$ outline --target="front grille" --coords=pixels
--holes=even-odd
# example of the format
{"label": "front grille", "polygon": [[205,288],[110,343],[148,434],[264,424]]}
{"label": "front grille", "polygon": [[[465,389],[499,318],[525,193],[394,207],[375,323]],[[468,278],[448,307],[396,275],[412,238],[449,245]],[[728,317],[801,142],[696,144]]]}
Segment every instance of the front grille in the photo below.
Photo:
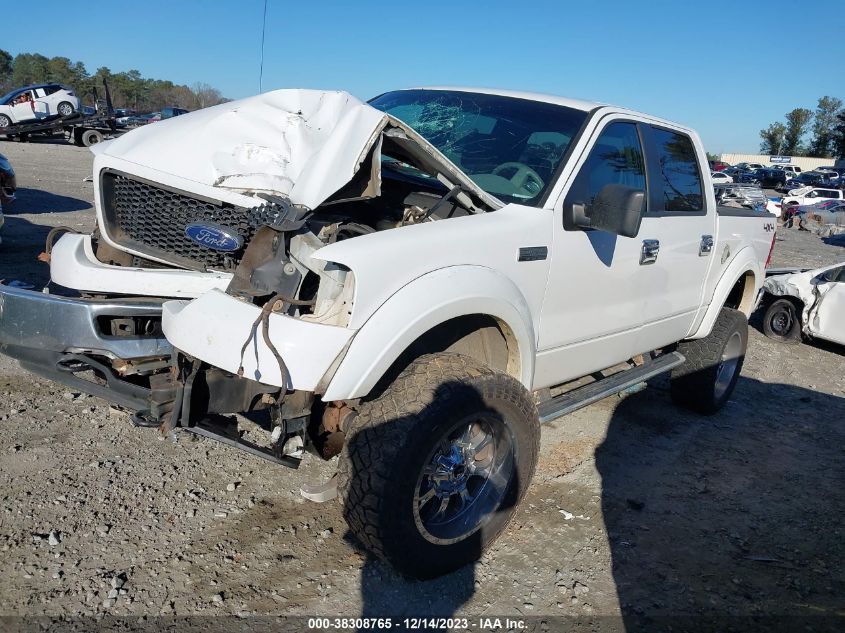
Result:
{"label": "front grille", "polygon": [[[102,174],[101,185],[103,215],[109,237],[118,244],[137,251],[187,268],[229,270],[234,269],[259,224],[252,210],[167,189],[117,172],[106,171]],[[243,246],[239,251],[231,252],[216,251],[199,245],[186,236],[184,227],[193,222],[212,223],[236,230],[243,238]]]}

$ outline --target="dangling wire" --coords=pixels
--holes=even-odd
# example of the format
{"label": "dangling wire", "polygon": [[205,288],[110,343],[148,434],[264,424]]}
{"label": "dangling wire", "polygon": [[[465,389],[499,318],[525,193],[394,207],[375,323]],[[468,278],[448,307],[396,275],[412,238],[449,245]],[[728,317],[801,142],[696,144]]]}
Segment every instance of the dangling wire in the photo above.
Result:
{"label": "dangling wire", "polygon": [[259,93],[263,92],[262,91],[263,69],[264,56],[264,52],[265,32],[266,26],[267,4],[268,0],[264,0],[264,6],[262,26],[261,41],[260,61],[259,82]]}

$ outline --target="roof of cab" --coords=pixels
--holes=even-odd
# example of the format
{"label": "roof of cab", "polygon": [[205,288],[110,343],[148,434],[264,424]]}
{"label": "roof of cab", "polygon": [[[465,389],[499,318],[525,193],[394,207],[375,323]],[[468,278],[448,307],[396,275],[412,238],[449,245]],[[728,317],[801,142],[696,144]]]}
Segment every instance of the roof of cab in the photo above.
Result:
{"label": "roof of cab", "polygon": [[416,90],[432,90],[475,93],[502,96],[549,103],[563,106],[584,111],[590,111],[596,108],[608,105],[603,103],[569,98],[565,97],[540,93],[488,88],[445,86],[424,86],[410,89]]}

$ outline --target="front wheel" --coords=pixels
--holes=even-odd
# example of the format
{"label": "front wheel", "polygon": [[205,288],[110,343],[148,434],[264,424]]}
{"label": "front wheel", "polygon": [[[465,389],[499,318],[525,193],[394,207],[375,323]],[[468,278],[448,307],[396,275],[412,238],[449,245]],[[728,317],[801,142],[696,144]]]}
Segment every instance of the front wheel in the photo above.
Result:
{"label": "front wheel", "polygon": [[767,308],[763,317],[763,329],[765,336],[786,343],[799,343],[801,339],[801,318],[795,303],[788,299],[779,299],[772,302]]}
{"label": "front wheel", "polygon": [[0,115],[0,128],[6,128],[11,126],[11,121],[9,117],[5,115]]}
{"label": "front wheel", "polygon": [[722,308],[710,334],[702,339],[683,341],[677,347],[687,360],[671,372],[671,397],[676,404],[704,414],[714,414],[726,404],[736,385],[744,361],[748,337],[747,319],[742,312],[729,308]]}
{"label": "front wheel", "polygon": [[363,403],[349,430],[339,465],[339,492],[344,504],[343,513],[352,532],[370,553],[391,563],[400,573],[417,578],[430,578],[451,572],[477,559],[504,529],[525,493],[537,463],[540,430],[537,411],[529,392],[514,378],[492,370],[468,357],[447,352],[420,357],[405,369],[378,399]]}

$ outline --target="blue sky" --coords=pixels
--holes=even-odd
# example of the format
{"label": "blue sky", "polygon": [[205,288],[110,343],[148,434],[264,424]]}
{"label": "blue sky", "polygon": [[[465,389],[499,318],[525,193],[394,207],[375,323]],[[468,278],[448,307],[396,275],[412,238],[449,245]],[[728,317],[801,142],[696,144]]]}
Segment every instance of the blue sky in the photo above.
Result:
{"label": "blue sky", "polygon": [[[797,106],[814,109],[819,96],[828,94],[845,99],[845,71],[841,66],[842,38],[814,35],[794,21],[797,6],[816,25],[845,25],[845,2],[781,1],[696,2],[680,0],[546,2],[485,0],[404,2],[268,0],[263,88],[299,87],[344,89],[363,99],[393,88],[423,85],[466,85],[537,91],[618,104],[690,125],[699,131],[709,151],[757,152],[759,130]],[[34,19],[30,3],[8,4],[0,47],[12,53],[35,52],[82,61],[90,72],[104,65],[115,71],[137,69],[145,76],[182,83],[207,82],[233,99],[258,93],[260,34],[264,0],[214,1],[178,0],[167,3],[107,3],[95,10],[68,10],[68,2],[38,1],[38,13],[61,15],[55,20]],[[789,63],[774,61],[777,52],[788,54]]]}

